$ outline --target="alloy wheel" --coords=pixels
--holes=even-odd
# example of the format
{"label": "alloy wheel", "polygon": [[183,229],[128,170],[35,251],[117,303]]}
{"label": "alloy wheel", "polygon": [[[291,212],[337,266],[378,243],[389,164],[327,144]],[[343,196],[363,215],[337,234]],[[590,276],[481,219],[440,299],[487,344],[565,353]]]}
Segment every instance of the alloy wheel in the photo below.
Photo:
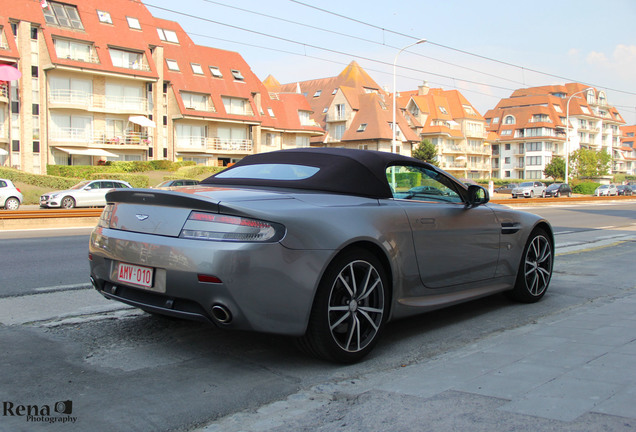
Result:
{"label": "alloy wheel", "polygon": [[357,260],[351,262],[342,269],[334,281],[330,292],[328,304],[328,324],[332,338],[341,349],[347,352],[359,352],[374,340],[382,325],[385,311],[385,295],[382,279],[374,266],[367,261]]}
{"label": "alloy wheel", "polygon": [[528,246],[525,257],[524,270],[524,277],[526,289],[531,296],[537,297],[543,295],[549,284],[551,278],[553,257],[551,244],[547,238],[542,235],[536,235]]}

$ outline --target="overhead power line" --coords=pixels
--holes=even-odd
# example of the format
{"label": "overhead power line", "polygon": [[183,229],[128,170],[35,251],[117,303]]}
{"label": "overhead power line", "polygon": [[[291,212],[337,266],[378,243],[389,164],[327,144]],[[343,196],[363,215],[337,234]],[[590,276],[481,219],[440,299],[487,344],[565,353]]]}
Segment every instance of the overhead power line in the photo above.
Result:
{"label": "overhead power line", "polygon": [[[618,89],[611,88],[601,85],[561,76],[518,65],[467,51],[427,40],[428,44],[455,51],[464,54],[508,66],[517,68],[523,71],[527,71],[571,82],[578,82],[595,87],[631,95],[636,95],[636,92],[632,92]],[[389,33],[408,38],[412,40],[417,40],[418,38],[413,36],[372,24],[331,11],[296,0],[288,0],[291,2],[328,14],[366,26]]]}
{"label": "overhead power line", "polygon": [[[149,3],[145,3],[146,6],[194,19],[203,21],[238,30],[247,32],[301,46],[312,48],[319,50],[361,59],[388,66],[394,66],[391,62],[384,61],[351,53],[323,47],[316,45],[285,38],[246,28],[186,13],[166,8]],[[475,81],[457,77],[450,76],[420,69],[398,65],[399,68],[416,72],[464,82],[508,91],[514,91],[514,89]]]}

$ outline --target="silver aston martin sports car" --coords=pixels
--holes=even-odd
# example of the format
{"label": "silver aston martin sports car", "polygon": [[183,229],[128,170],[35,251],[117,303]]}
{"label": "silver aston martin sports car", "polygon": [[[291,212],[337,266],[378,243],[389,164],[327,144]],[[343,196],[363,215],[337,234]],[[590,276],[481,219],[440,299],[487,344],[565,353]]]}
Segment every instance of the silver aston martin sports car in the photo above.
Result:
{"label": "silver aston martin sports car", "polygon": [[505,291],[520,302],[537,302],[546,292],[552,275],[554,243],[551,225],[539,216],[488,203],[488,191],[477,185],[467,186],[443,171],[422,161],[390,153],[343,149],[305,148],[252,155],[195,186],[167,190],[145,189],[120,189],[109,192],[105,209],[90,239],[89,259],[92,284],[103,295],[153,313],[211,322],[222,328],[243,329],[295,336],[304,350],[321,358],[346,363],[358,361],[372,350],[388,321]]}

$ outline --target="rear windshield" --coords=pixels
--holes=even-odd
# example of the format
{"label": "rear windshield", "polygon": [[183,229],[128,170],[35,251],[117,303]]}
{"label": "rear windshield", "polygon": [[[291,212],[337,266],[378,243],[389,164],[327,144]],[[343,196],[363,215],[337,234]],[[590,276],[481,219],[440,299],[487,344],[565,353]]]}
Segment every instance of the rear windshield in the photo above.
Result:
{"label": "rear windshield", "polygon": [[256,164],[252,165],[239,166],[232,169],[221,172],[215,175],[215,178],[223,178],[227,179],[234,178],[246,179],[291,180],[301,180],[309,178],[316,174],[321,169],[317,167],[291,164]]}

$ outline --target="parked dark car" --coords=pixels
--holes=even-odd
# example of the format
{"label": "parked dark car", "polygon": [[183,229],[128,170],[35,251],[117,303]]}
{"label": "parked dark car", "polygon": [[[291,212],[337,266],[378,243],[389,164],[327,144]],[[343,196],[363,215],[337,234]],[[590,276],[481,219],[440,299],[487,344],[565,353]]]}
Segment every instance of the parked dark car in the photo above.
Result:
{"label": "parked dark car", "polygon": [[556,183],[549,185],[546,189],[545,193],[545,197],[557,197],[564,196],[569,197],[572,195],[572,191],[571,187],[567,184],[563,183]]}
{"label": "parked dark car", "polygon": [[632,196],[633,194],[633,187],[629,185],[617,185],[617,192],[620,197],[620,195],[627,196]]}
{"label": "parked dark car", "polygon": [[510,183],[505,185],[504,185],[494,189],[494,192],[497,193],[509,194],[511,193],[513,189],[517,188],[519,184],[517,183]]}

